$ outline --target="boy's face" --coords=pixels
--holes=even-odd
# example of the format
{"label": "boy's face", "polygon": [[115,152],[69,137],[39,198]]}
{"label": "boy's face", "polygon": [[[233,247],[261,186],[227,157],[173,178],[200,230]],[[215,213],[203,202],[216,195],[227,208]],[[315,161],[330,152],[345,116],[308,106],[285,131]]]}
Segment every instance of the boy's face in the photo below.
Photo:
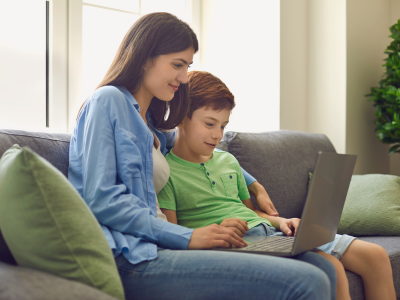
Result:
{"label": "boy's face", "polygon": [[230,110],[225,109],[218,111],[211,108],[203,107],[194,111],[191,119],[185,117],[184,121],[178,126],[179,130],[179,134],[182,139],[186,154],[194,158],[201,156],[210,156],[223,137],[224,128],[229,123]]}

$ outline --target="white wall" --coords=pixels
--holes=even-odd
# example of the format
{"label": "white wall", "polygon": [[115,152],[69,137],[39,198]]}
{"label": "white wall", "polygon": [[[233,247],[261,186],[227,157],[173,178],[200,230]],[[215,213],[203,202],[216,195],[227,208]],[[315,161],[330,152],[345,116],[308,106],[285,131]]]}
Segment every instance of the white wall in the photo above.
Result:
{"label": "white wall", "polygon": [[280,100],[281,116],[280,129],[295,130],[326,134],[338,152],[345,152],[346,106],[346,0],[326,0],[322,1],[316,0],[281,0],[281,80],[280,84],[281,96]]}
{"label": "white wall", "polygon": [[46,64],[45,60],[46,50],[46,6],[45,1],[35,0],[22,0],[20,1],[6,1],[1,4],[0,15],[0,26],[1,30],[0,47],[0,89],[2,93],[0,100],[0,128],[35,130],[40,130],[45,128],[46,124]]}
{"label": "white wall", "polygon": [[[390,173],[400,175],[400,157],[393,156],[389,159],[387,154],[388,146],[381,143],[375,136],[373,121],[374,117],[374,108],[365,96],[372,85],[376,87],[384,71],[382,67],[384,56],[384,50],[390,42],[388,28],[400,18],[400,0],[297,0],[281,0],[281,129],[285,129],[325,133],[332,142],[338,152],[358,154],[358,158],[354,174],[375,173]],[[293,54],[292,47],[295,43],[297,52]],[[295,36],[292,28],[298,28]]]}
{"label": "white wall", "polygon": [[230,0],[202,0],[202,40],[200,41],[202,69],[212,73],[217,76],[225,83],[235,96],[236,106],[231,117],[227,130],[247,132],[259,132],[279,129],[279,100],[280,62],[279,1],[254,0],[250,1]]}
{"label": "white wall", "polygon": [[307,131],[316,133],[323,132],[329,137],[335,147],[337,152],[341,153],[345,153],[346,107],[346,6],[346,0],[309,0],[308,13],[308,68],[307,72],[308,76],[307,88],[308,94],[308,99]]}
{"label": "white wall", "polygon": [[372,86],[378,86],[379,81],[384,72],[382,65],[386,56],[384,51],[391,41],[389,28],[391,24],[390,16],[391,0],[349,0],[347,4],[347,115],[346,138],[346,152],[357,154],[358,156],[355,172],[359,174],[376,173],[390,173],[388,150],[388,146],[381,143],[376,137],[373,124],[375,109],[370,101],[364,96],[369,93]]}
{"label": "white wall", "polygon": [[[280,26],[281,30],[280,49],[280,129],[289,130],[307,131],[307,96],[308,54],[308,24],[307,20],[308,10],[308,0],[280,0]],[[295,30],[296,34],[292,34]]]}

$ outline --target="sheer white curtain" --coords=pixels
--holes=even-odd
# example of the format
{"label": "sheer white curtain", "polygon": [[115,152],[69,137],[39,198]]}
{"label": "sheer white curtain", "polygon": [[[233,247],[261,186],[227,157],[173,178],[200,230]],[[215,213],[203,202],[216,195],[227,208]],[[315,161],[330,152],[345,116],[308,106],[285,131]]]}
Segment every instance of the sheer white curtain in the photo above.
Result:
{"label": "sheer white curtain", "polygon": [[190,13],[188,10],[188,1],[184,0],[138,0],[134,1],[130,0],[84,0],[82,14],[82,93],[83,97],[87,97],[101,81],[109,67],[120,44],[124,36],[133,23],[143,15],[153,12],[161,11],[170,12],[185,21],[190,21]]}

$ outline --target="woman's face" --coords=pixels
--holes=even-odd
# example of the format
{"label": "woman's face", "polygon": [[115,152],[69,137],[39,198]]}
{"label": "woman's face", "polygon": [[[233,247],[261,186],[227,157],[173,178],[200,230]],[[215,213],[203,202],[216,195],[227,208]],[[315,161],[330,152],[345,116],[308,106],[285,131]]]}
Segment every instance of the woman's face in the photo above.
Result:
{"label": "woman's face", "polygon": [[165,101],[170,101],[174,97],[174,93],[178,90],[181,83],[185,84],[188,82],[188,78],[187,74],[189,65],[193,62],[194,50],[192,47],[181,52],[177,52],[159,56],[152,60],[149,60],[144,68],[145,72],[141,88],[142,92],[152,98],[155,96],[159,99]]}

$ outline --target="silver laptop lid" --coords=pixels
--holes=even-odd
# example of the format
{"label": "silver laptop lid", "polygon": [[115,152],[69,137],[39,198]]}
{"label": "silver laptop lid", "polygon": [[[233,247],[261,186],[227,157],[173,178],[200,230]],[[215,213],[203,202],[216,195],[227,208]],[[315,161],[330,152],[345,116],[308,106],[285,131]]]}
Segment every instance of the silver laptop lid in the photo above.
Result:
{"label": "silver laptop lid", "polygon": [[326,152],[319,152],[319,154],[309,188],[307,197],[301,218],[301,221],[293,248],[293,255],[309,250],[327,243],[333,241],[338,227],[347,193],[357,157],[356,155],[341,154]]}

